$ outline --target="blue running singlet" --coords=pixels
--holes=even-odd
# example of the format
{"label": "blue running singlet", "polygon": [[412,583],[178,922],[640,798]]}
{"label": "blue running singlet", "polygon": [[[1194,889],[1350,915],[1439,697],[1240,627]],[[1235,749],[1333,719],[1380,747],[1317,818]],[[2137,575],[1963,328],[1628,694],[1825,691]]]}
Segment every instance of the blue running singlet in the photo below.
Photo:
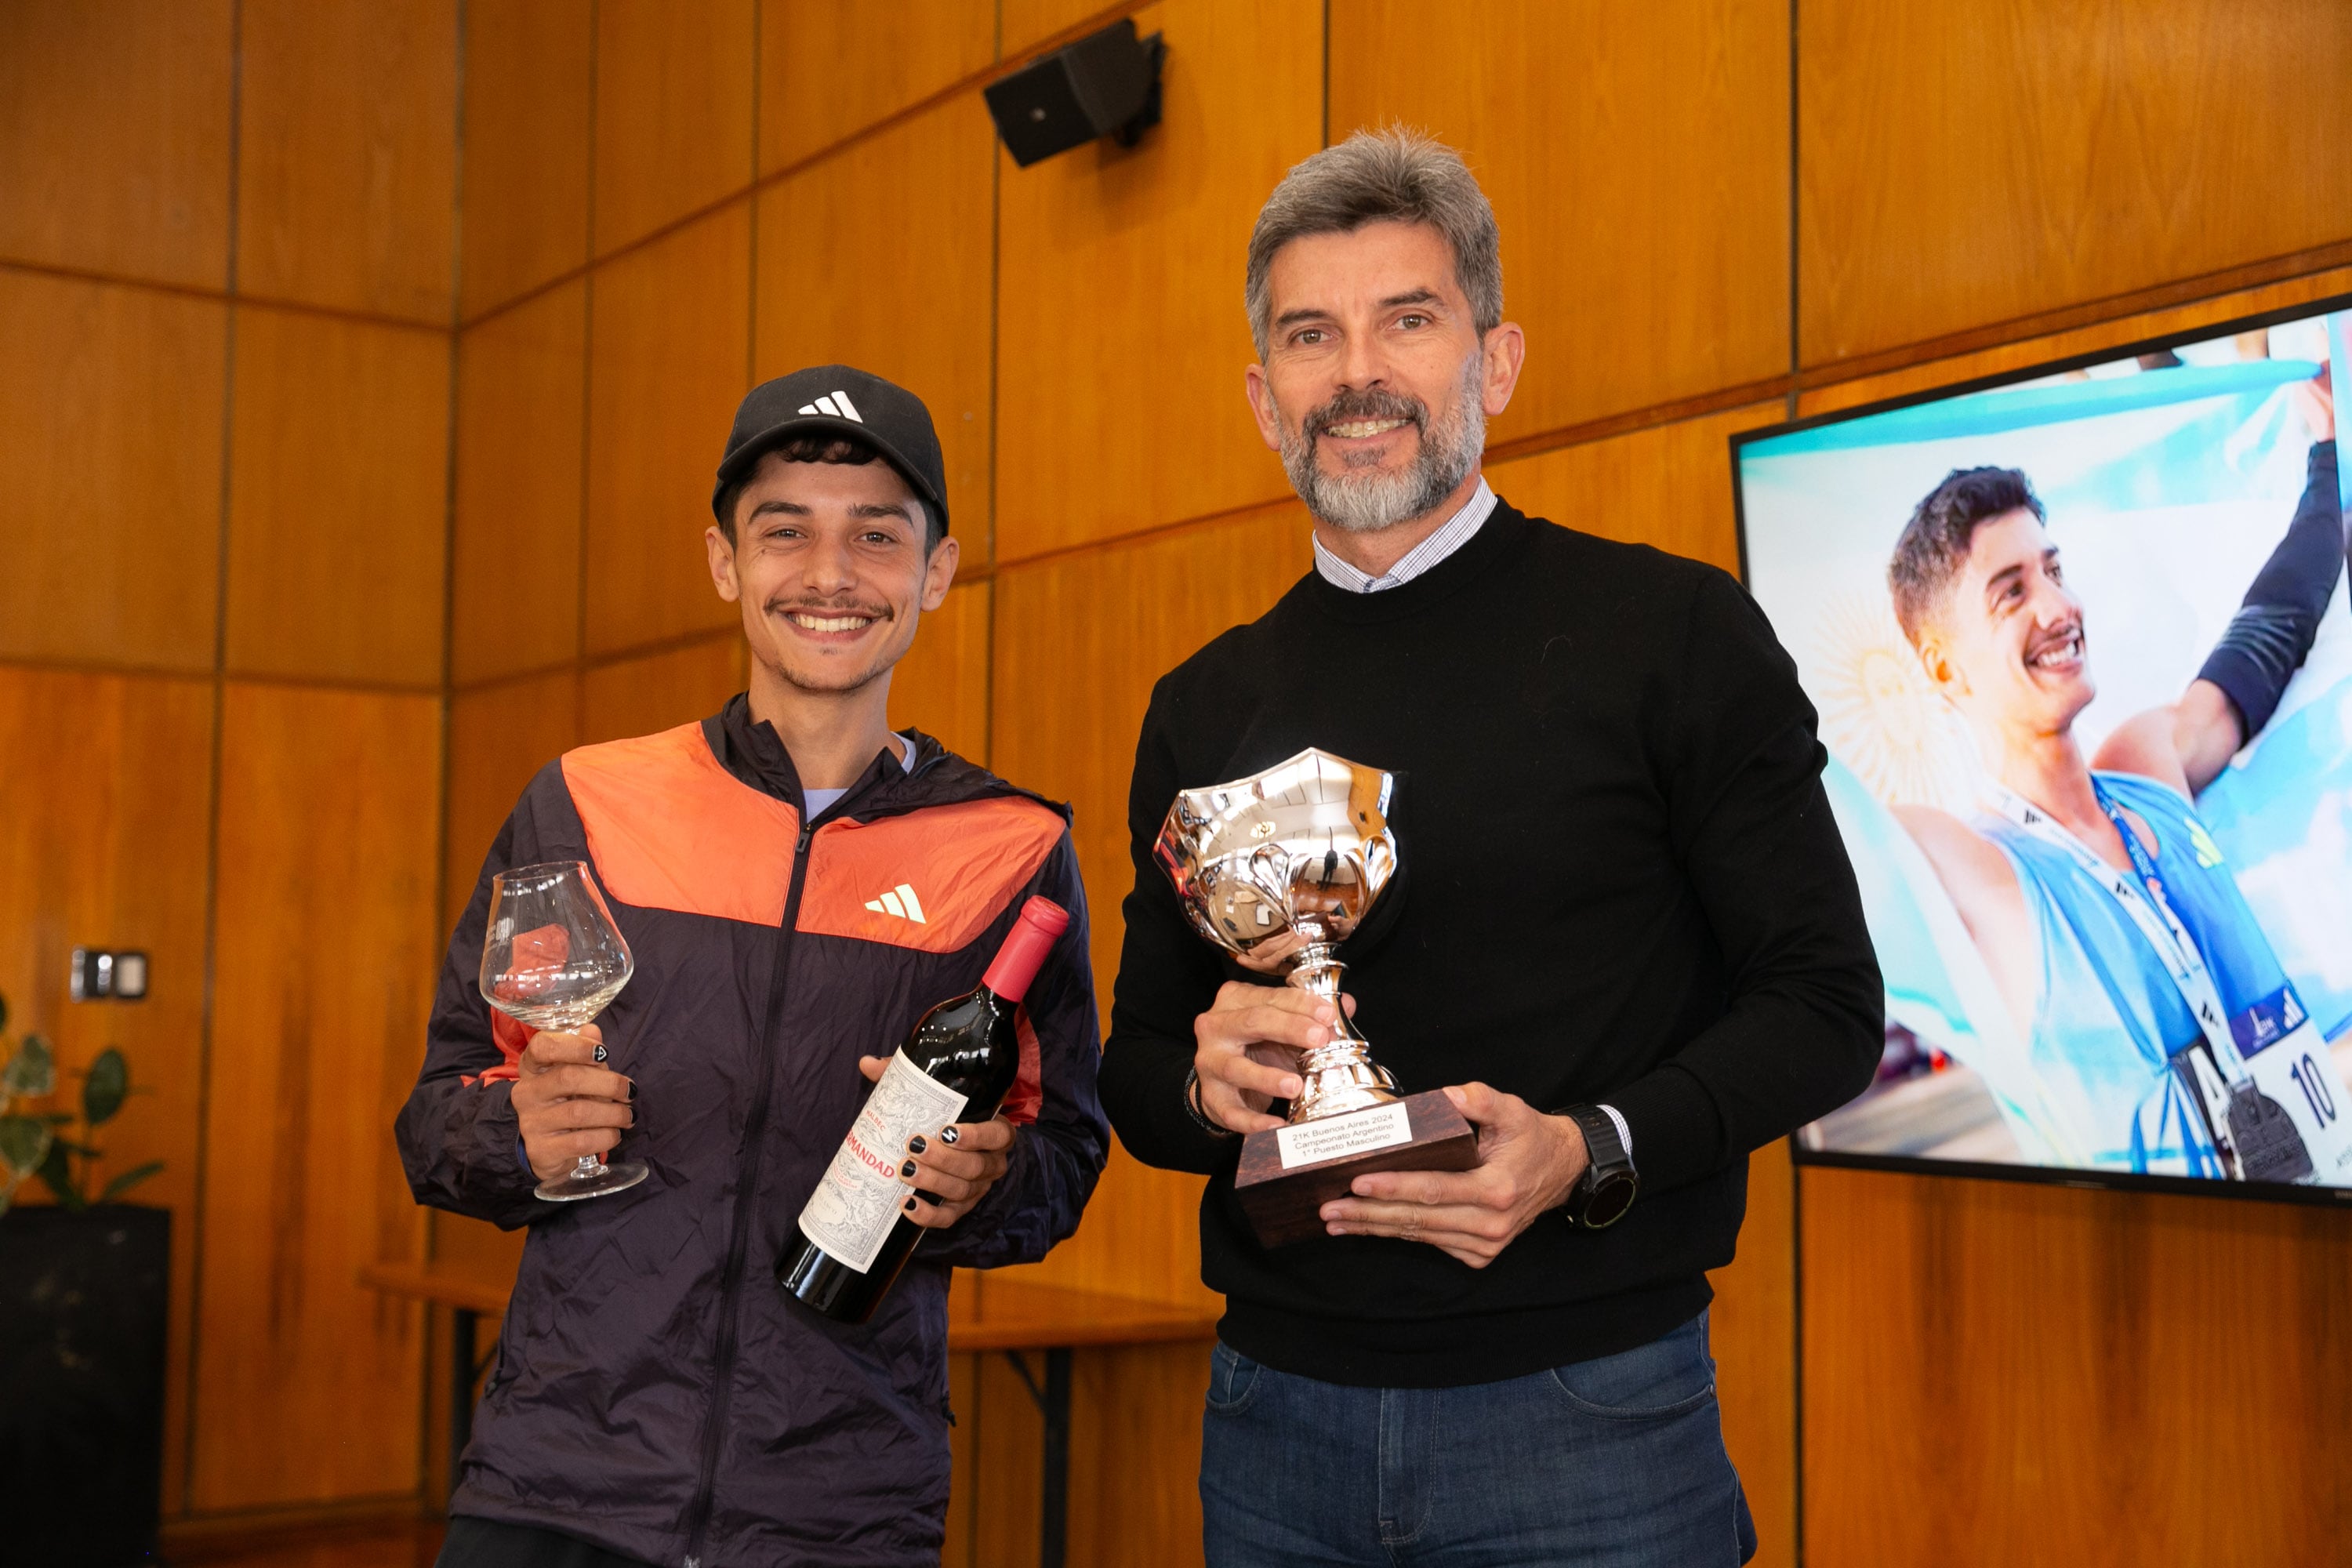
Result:
{"label": "blue running singlet", "polygon": [[[2005,853],[2019,879],[2042,959],[2040,993],[2028,1034],[2027,1053],[2050,1100],[2098,1169],[2214,1178],[2225,1174],[2198,1103],[2173,1058],[2206,1040],[2172,973],[2142,931],[2073,853],[2006,818],[1987,812],[1974,824]],[[2239,1037],[2267,1011],[2294,1002],[2284,971],[2211,837],[2187,800],[2168,787],[2137,775],[2101,772],[2098,784],[2151,829],[2168,901],[2195,943]]]}

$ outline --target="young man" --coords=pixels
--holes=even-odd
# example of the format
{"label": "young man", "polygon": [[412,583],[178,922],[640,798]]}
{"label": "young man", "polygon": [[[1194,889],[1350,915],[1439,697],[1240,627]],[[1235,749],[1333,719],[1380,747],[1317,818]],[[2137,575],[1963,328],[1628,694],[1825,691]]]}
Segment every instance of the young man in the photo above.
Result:
{"label": "young man", "polygon": [[1937,689],[1966,720],[1997,790],[1990,810],[1969,821],[1925,806],[1896,813],[1934,867],[1983,955],[2025,1044],[2034,1081],[2009,1088],[2029,1103],[2049,1159],[2140,1173],[2288,1180],[2347,1178],[2322,1125],[2299,1133],[2292,1111],[2255,1092],[2248,1059],[2304,1033],[2315,1073],[2329,1058],[2192,802],[2267,721],[2311,644],[2345,560],[2331,414],[2315,399],[2307,485],[2292,524],[2200,673],[2177,702],[2126,719],[2087,760],[2074,726],[2095,695],[2084,604],[2070,587],[2027,476],[2010,468],[1956,469],[1914,510],[1888,567],[1897,618]]}
{"label": "young man", "polygon": [[[1066,814],[885,720],[890,671],[949,589],[956,563],[937,437],[921,402],[877,376],[834,365],[766,383],[743,399],[719,467],[707,552],[718,594],[741,607],[751,684],[717,716],[665,733],[573,751],[539,773],[497,839],[448,951],[422,1076],[397,1123],[402,1154],[418,1201],[531,1232],[452,1504],[446,1568],[937,1563],[949,1483],[945,1301],[950,1267],[1034,1261],[1074,1228],[1106,1156],[1083,895]],[[895,1043],[929,1005],[972,988],[1030,894],[1060,902],[1073,919],[1025,998],[1021,1076],[1003,1118],[913,1139],[900,1168],[908,1215],[932,1231],[869,1324],[845,1328],[790,1301],[772,1280],[801,1211]],[[492,875],[509,866],[574,858],[591,864],[635,958],[635,976],[600,1019],[574,1033],[530,1035],[488,1008],[476,987]],[[534,1197],[535,1183],[617,1147],[652,1174],[620,1194],[558,1205]]]}
{"label": "young man", "polygon": [[[1358,134],[1293,169],[1263,209],[1250,247],[1245,295],[1261,361],[1246,373],[1252,411],[1315,519],[1315,569],[1258,622],[1226,633],[1160,681],[1143,726],[1129,809],[1135,875],[1102,1089],[1116,1129],[1141,1160],[1212,1176],[1201,1212],[1204,1279],[1229,1299],[1211,1374],[1201,1486],[1211,1565],[1535,1563],[1726,1568],[1753,1551],[1753,1531],[1721,1437],[1706,1338],[1706,1270],[1729,1262],[1743,1211],[1747,1154],[1841,1103],[1868,1084],[1883,1044],[1882,991],[1850,866],[1823,797],[1812,712],[1760,612],[1717,570],[1531,520],[1496,498],[1480,475],[1485,421],[1505,410],[1526,352],[1520,329],[1503,321],[1497,234],[1490,207],[1458,156],[1428,140]],[[1349,969],[1358,1022],[1406,1091],[1444,1087],[1480,1134],[1481,1164],[1470,1173],[1368,1174],[1321,1211],[1329,1235],[1271,1252],[1256,1244],[1232,1194],[1239,1134],[1276,1124],[1276,1101],[1299,1092],[1295,1053],[1326,1043],[1334,1016],[1304,991],[1249,983],[1192,931],[1150,849],[1176,792],[1251,774],[1311,744],[1395,773],[1402,896],[1391,929]],[[1638,1172],[1639,1196],[1612,1226],[1586,1174],[1599,1166],[1617,1197]]]}

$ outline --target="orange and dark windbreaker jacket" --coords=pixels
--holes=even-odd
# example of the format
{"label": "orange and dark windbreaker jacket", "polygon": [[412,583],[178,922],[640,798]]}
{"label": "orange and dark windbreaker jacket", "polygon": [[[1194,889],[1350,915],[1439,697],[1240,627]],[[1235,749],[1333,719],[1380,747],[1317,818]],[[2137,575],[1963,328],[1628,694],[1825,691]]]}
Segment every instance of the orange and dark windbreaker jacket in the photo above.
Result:
{"label": "orange and dark windbreaker jacket", "polygon": [[[1066,814],[917,735],[911,768],[885,757],[811,825],[785,748],[738,695],[719,716],[656,735],[576,750],[539,773],[499,835],[448,950],[421,1077],[396,1122],[400,1151],[417,1201],[530,1233],[451,1510],[562,1531],[650,1563],[894,1565],[939,1562],[949,1480],[945,1302],[950,1267],[1033,1262],[1074,1229],[1107,1155],[1108,1129],[1095,1092],[1099,1047],[1084,897]],[[1021,1126],[1007,1174],[961,1224],[927,1238],[871,1323],[838,1327],[786,1300],[772,1278],[799,1213],[863,1100],[858,1056],[889,1051],[929,1005],[973,988],[1028,895],[1050,897],[1073,917],[1024,1003],[1022,1073],[1005,1110]],[[526,1032],[488,1007],[477,987],[492,874],[510,866],[570,858],[591,862],[636,962],[633,979],[599,1021],[614,1068],[633,1079],[636,1120],[618,1152],[649,1163],[650,1178],[623,1194],[560,1205],[534,1198],[508,1088]]]}

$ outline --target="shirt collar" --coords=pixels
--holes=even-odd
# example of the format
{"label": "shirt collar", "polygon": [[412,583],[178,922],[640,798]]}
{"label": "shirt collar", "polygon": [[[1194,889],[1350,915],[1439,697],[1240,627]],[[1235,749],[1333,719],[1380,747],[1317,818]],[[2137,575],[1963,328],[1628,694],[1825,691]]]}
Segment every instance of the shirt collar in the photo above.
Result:
{"label": "shirt collar", "polygon": [[[738,692],[715,719],[704,721],[706,741],[723,767],[740,782],[788,802],[813,794],[803,788],[789,752],[771,724],[754,719],[750,712],[747,692]],[[870,783],[887,783],[894,778],[911,776],[921,748],[908,732],[894,731],[856,783],[833,794],[836,799]]]}
{"label": "shirt collar", "polygon": [[1431,570],[1465,545],[1475,536],[1497,504],[1497,499],[1483,476],[1473,494],[1456,513],[1393,564],[1385,574],[1376,576],[1366,574],[1329,551],[1318,534],[1312,541],[1317,573],[1335,586],[1352,593],[1373,593],[1399,586]]}

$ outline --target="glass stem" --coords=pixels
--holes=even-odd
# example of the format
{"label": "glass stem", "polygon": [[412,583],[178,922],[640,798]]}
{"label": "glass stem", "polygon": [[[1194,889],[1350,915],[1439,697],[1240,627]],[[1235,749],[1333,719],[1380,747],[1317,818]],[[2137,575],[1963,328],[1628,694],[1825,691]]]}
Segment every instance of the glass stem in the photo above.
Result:
{"label": "glass stem", "polygon": [[570,1179],[576,1181],[592,1180],[602,1173],[602,1163],[598,1156],[592,1155],[579,1157],[578,1163]]}

